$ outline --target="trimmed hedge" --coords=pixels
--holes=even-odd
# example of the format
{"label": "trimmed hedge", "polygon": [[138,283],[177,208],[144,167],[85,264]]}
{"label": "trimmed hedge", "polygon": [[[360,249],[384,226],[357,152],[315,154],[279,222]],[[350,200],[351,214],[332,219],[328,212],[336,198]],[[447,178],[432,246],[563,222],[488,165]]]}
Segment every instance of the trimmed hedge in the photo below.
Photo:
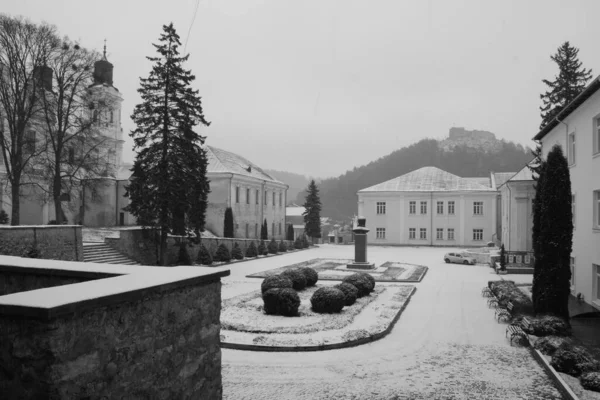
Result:
{"label": "trimmed hedge", "polygon": [[342,282],[351,284],[358,289],[358,293],[357,297],[360,298],[365,296],[369,294],[373,289],[369,280],[365,277],[359,273],[355,273],[351,275],[344,278]]}
{"label": "trimmed hedge", "polygon": [[315,286],[315,285],[318,281],[318,275],[317,271],[312,268],[308,267],[301,267],[297,269],[302,273],[303,273],[306,279],[306,286],[308,287]]}
{"label": "trimmed hedge", "polygon": [[282,239],[279,243],[278,248],[279,252],[287,252],[287,246],[286,244]]}
{"label": "trimmed hedge", "polygon": [[240,260],[244,259],[244,255],[243,255],[242,251],[237,242],[235,242],[231,252],[231,256],[233,259]]}
{"label": "trimmed hedge", "polygon": [[488,286],[497,298],[500,305],[505,307],[509,301],[513,303],[513,315],[521,314],[528,315],[534,315],[533,304],[530,298],[522,291],[517,287],[513,281],[505,281],[501,280],[499,281],[492,281],[488,282]]}
{"label": "trimmed hedge", "polygon": [[600,363],[589,356],[587,351],[585,348],[578,346],[569,346],[565,345],[560,347],[554,354],[550,364],[556,371],[566,373],[573,376],[578,376],[583,373],[587,372],[600,371]]}
{"label": "trimmed hedge", "polygon": [[269,290],[275,288],[293,288],[292,280],[288,277],[279,275],[273,275],[265,278],[261,284],[261,292],[264,293]]}
{"label": "trimmed hedge", "polygon": [[202,265],[210,265],[213,263],[213,259],[210,253],[206,247],[202,244],[200,247],[197,258],[197,262],[198,262]]}
{"label": "trimmed hedge", "polygon": [[267,247],[268,253],[275,254],[277,254],[278,250],[278,245],[277,243],[273,238],[269,243]]}
{"label": "trimmed hedge", "polygon": [[348,306],[354,304],[357,298],[358,294],[358,290],[354,285],[347,283],[341,283],[334,286],[334,288],[336,288],[340,290],[344,293],[345,297],[345,305]]}
{"label": "trimmed hedge", "polygon": [[600,392],[600,372],[588,372],[583,374],[582,374],[580,378],[580,382],[583,388],[589,390],[593,391]]}
{"label": "trimmed hedge", "polygon": [[300,303],[300,299],[296,291],[290,288],[275,288],[267,290],[263,295],[264,309],[266,314],[274,315],[293,316],[297,315]]}
{"label": "trimmed hedge", "polygon": [[231,255],[229,250],[225,244],[221,243],[218,247],[214,257],[213,260],[219,262],[229,262],[231,259]]}
{"label": "trimmed hedge", "polygon": [[297,269],[288,269],[279,275],[289,278],[292,282],[294,289],[299,291],[304,289],[307,285],[307,281],[305,277],[304,273],[303,273]]}
{"label": "trimmed hedge", "polygon": [[364,272],[358,272],[356,273],[364,277],[370,282],[371,286],[371,291],[373,290],[376,284],[376,282],[374,278],[371,274]]}
{"label": "trimmed hedge", "polygon": [[345,304],[345,295],[343,291],[337,288],[331,287],[323,287],[316,290],[311,298],[312,311],[319,313],[339,313],[343,308]]}
{"label": "trimmed hedge", "polygon": [[254,258],[258,256],[258,250],[254,242],[255,241],[252,241],[246,250],[246,257],[250,258]]}

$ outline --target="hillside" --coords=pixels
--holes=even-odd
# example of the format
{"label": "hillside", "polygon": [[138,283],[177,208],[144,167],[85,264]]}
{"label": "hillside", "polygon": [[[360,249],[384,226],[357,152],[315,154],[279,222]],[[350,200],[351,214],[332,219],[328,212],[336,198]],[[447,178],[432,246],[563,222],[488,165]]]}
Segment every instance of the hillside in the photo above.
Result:
{"label": "hillside", "polygon": [[[491,132],[467,131],[461,128],[453,128],[450,138],[443,140],[425,139],[407,147],[395,151],[390,154],[359,168],[355,168],[336,178],[324,179],[319,186],[323,207],[321,215],[338,220],[343,220],[357,213],[357,191],[399,176],[425,166],[434,166],[462,177],[487,177],[492,172],[517,172],[532,159],[531,150],[520,145],[496,139]],[[305,195],[303,191],[297,195],[297,201],[303,201]]]}
{"label": "hillside", "polygon": [[[309,178],[303,175],[298,174],[289,172],[265,169],[265,172],[280,181],[290,186],[287,193],[287,204],[295,202],[299,192],[303,192],[308,186],[309,182]],[[299,205],[304,203],[303,200]]]}

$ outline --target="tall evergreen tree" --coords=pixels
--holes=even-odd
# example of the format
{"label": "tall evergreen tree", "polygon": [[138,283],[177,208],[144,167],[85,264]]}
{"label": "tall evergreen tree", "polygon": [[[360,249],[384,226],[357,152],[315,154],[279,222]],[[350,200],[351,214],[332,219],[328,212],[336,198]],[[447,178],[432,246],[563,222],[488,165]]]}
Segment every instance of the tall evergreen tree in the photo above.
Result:
{"label": "tall evergreen tree", "polygon": [[572,202],[571,185],[568,164],[559,145],[555,145],[548,155],[542,174],[541,185],[539,179],[536,189],[535,211],[539,214],[534,216],[534,233],[535,237],[534,250],[536,252],[535,269],[532,293],[534,302],[534,312],[544,314],[554,314],[569,321],[568,302],[571,275],[570,266],[570,257],[572,249],[573,224],[572,219]]}
{"label": "tall evergreen tree", "polygon": [[266,219],[264,219],[264,221],[262,225],[261,224],[261,229],[260,236],[261,240],[268,240],[268,228]]}
{"label": "tall evergreen tree", "polygon": [[223,236],[226,238],[233,238],[234,236],[234,229],[233,214],[232,209],[231,207],[227,207],[225,211],[224,220],[224,232]]}
{"label": "tall evergreen tree", "polygon": [[201,98],[191,85],[195,78],[189,70],[185,70],[182,65],[190,56],[179,56],[180,40],[172,24],[164,27],[158,43],[154,45],[159,56],[147,58],[154,64],[148,78],[140,78],[140,94],[143,102],[136,106],[132,115],[136,128],[130,135],[133,139],[136,156],[129,185],[126,193],[131,200],[126,210],[133,213],[143,225],[160,229],[160,248],[158,264],[164,264],[167,234],[171,232],[179,235],[184,234],[188,225],[198,233],[203,230],[207,194],[209,190],[209,184],[206,178],[207,156],[202,148],[205,138],[194,131],[197,124],[209,125],[203,114]]}
{"label": "tall evergreen tree", "polygon": [[294,241],[294,233],[293,226],[292,224],[288,224],[287,231],[287,235],[286,240]]}
{"label": "tall evergreen tree", "polygon": [[303,213],[305,225],[305,234],[314,239],[321,237],[321,222],[320,218],[321,206],[321,202],[319,196],[319,190],[314,180],[311,180],[308,187],[308,193],[306,197],[304,205],[305,209]]}
{"label": "tall evergreen tree", "polygon": [[550,57],[559,67],[559,72],[553,81],[545,80],[541,80],[548,86],[548,90],[543,94],[539,96],[544,104],[540,107],[542,120],[540,129],[547,125],[554,117],[584,89],[587,83],[592,77],[592,73],[591,69],[582,68],[582,64],[578,57],[579,49],[573,46],[567,41],[558,48],[556,54]]}

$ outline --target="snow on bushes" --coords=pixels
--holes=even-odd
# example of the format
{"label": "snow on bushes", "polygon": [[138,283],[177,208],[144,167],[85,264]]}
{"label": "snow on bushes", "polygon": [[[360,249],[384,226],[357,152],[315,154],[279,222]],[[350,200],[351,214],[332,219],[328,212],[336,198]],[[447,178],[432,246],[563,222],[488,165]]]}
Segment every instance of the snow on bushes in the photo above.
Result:
{"label": "snow on bushes", "polygon": [[551,365],[556,371],[565,373],[574,376],[579,376],[580,374],[585,372],[600,371],[600,363],[589,356],[587,351],[585,348],[578,346],[570,346],[566,345],[559,348],[552,357]]}
{"label": "snow on bushes", "polygon": [[254,258],[258,256],[258,250],[254,242],[255,241],[252,241],[246,250],[246,257],[250,258]]}
{"label": "snow on bushes", "polygon": [[308,267],[301,267],[297,269],[302,273],[303,273],[306,279],[306,286],[309,287],[314,286],[317,282],[319,277],[317,271],[312,268]]}
{"label": "snow on bushes", "polygon": [[234,259],[238,260],[242,260],[244,257],[243,253],[237,242],[235,242],[231,252],[231,257]]}
{"label": "snow on bushes", "polygon": [[296,290],[303,290],[307,285],[307,281],[305,277],[304,273],[303,273],[297,269],[289,269],[279,274],[288,278],[292,281],[293,287]]}
{"label": "snow on bushes", "polygon": [[572,340],[568,338],[560,336],[544,336],[546,337],[541,337],[534,342],[534,348],[546,355],[552,356],[561,346],[570,345],[572,344]]}
{"label": "snow on bushes", "polygon": [[533,304],[530,298],[522,291],[517,287],[513,281],[502,281],[492,281],[488,282],[488,286],[497,298],[498,298],[499,304],[505,307],[509,301],[513,303],[513,315],[520,314],[533,315]]}
{"label": "snow on bushes", "polygon": [[273,288],[275,289],[270,289],[263,293],[264,310],[266,314],[274,315],[293,316],[297,315],[300,304],[300,299],[296,291],[290,288]]}
{"label": "snow on bushes", "polygon": [[600,372],[588,372],[583,374],[582,374],[580,378],[580,382],[583,388],[589,390],[593,391],[600,392]]}
{"label": "snow on bushes", "polygon": [[197,258],[197,262],[201,264],[202,265],[210,265],[213,263],[213,259],[210,253],[207,248],[203,245],[201,245],[198,254]]}
{"label": "snow on bushes", "polygon": [[361,273],[355,273],[351,275],[344,278],[342,282],[351,284],[358,289],[358,293],[357,297],[360,298],[365,296],[369,294],[373,289],[369,280]]}
{"label": "snow on bushes", "polygon": [[561,318],[555,316],[547,315],[546,316],[534,317],[530,317],[528,318],[531,325],[531,330],[530,334],[537,336],[547,336],[551,335],[556,336],[569,336],[571,332],[569,324]]}
{"label": "snow on bushes", "polygon": [[358,289],[353,285],[348,283],[341,283],[334,286],[334,288],[336,288],[340,290],[344,293],[345,297],[345,305],[348,306],[354,304],[357,298],[358,293]]}
{"label": "snow on bushes", "polygon": [[267,247],[268,253],[273,254],[277,254],[278,250],[278,246],[276,241],[273,238],[269,243]]}
{"label": "snow on bushes", "polygon": [[261,286],[261,292],[264,293],[269,290],[275,288],[293,288],[292,280],[288,277],[279,275],[275,275],[267,277],[263,280]]}
{"label": "snow on bushes", "polygon": [[323,287],[316,290],[310,299],[313,311],[319,313],[339,313],[343,308],[345,304],[345,294],[339,289],[332,287]]}
{"label": "snow on bushes", "polygon": [[214,257],[214,261],[221,262],[229,262],[231,259],[231,255],[228,248],[227,247],[224,243],[221,243],[218,247]]}

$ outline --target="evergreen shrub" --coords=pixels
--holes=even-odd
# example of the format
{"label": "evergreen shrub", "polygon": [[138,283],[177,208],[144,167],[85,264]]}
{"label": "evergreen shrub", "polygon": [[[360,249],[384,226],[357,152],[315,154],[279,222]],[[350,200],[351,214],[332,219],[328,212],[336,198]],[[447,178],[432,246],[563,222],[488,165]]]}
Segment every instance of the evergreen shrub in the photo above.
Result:
{"label": "evergreen shrub", "polygon": [[300,299],[296,291],[290,288],[273,288],[275,289],[270,289],[263,293],[264,310],[266,314],[289,316],[294,316],[298,314],[298,309],[300,305]]}
{"label": "evergreen shrub", "polygon": [[336,288],[340,290],[344,293],[345,297],[345,305],[348,306],[354,304],[357,298],[358,294],[358,290],[354,285],[347,283],[341,283],[334,286],[334,288]]}
{"label": "evergreen shrub", "polygon": [[343,291],[337,288],[331,287],[323,287],[316,290],[313,294],[310,301],[311,301],[312,311],[319,313],[339,313],[343,308],[346,301],[346,297]]}
{"label": "evergreen shrub", "polygon": [[265,293],[268,290],[276,288],[293,288],[293,284],[292,280],[288,277],[280,275],[273,275],[265,278],[261,284],[261,293]]}
{"label": "evergreen shrub", "polygon": [[221,243],[218,247],[216,252],[215,254],[214,261],[221,262],[229,262],[231,259],[231,255],[229,250],[225,244]]}
{"label": "evergreen shrub", "polygon": [[580,382],[583,388],[591,391],[600,392],[600,372],[596,371],[597,372],[591,372],[583,373],[580,378]]}
{"label": "evergreen shrub", "polygon": [[252,241],[246,250],[246,257],[250,258],[254,258],[258,256],[258,250],[256,246],[254,241]]}
{"label": "evergreen shrub", "polygon": [[569,324],[564,320],[562,318],[550,315],[545,315],[528,318],[531,326],[531,334],[541,337],[546,336],[571,336],[571,330]]}
{"label": "evergreen shrub", "polygon": [[268,253],[273,254],[277,254],[278,250],[278,246],[277,242],[273,239],[272,238],[267,247],[267,249]]}
{"label": "evergreen shrub", "polygon": [[210,253],[206,247],[202,244],[200,247],[197,258],[197,262],[201,264],[202,265],[210,265],[213,263],[213,259]]}
{"label": "evergreen shrub", "polygon": [[298,236],[294,242],[294,248],[297,249],[302,249],[303,247],[303,243],[300,236],[299,237]]}
{"label": "evergreen shrub", "polygon": [[297,269],[305,276],[306,280],[306,286],[309,287],[314,286],[317,282],[319,277],[317,271],[312,268],[308,267],[301,267]]}
{"label": "evergreen shrub", "polygon": [[305,277],[304,273],[303,273],[297,269],[288,269],[279,275],[289,278],[292,282],[294,289],[298,291],[303,290],[307,285],[307,281]]}
{"label": "evergreen shrub", "polygon": [[363,275],[356,273],[344,278],[342,282],[351,284],[357,288],[358,292],[357,297],[360,298],[365,296],[369,294],[373,289],[369,280]]}
{"label": "evergreen shrub", "polygon": [[552,356],[561,346],[571,345],[573,344],[571,339],[566,337],[549,335],[549,336],[541,337],[536,340],[534,344],[534,348],[546,355]]}
{"label": "evergreen shrub", "polygon": [[564,345],[557,350],[552,357],[551,365],[556,371],[565,373],[574,376],[578,376],[583,373],[586,372],[600,371],[600,363],[596,361],[590,356],[585,348],[578,346],[572,346]]}
{"label": "evergreen shrub", "polygon": [[266,255],[268,254],[268,250],[264,242],[264,240],[261,240],[258,247],[257,252],[258,250],[258,255]]}
{"label": "evergreen shrub", "polygon": [[287,252],[287,246],[286,244],[282,239],[279,243],[278,248],[279,252]]}
{"label": "evergreen shrub", "polygon": [[240,247],[237,242],[235,243],[234,244],[231,252],[231,256],[233,259],[240,260],[244,259],[244,255]]}
{"label": "evergreen shrub", "polygon": [[6,211],[2,209],[1,211],[0,209],[0,224],[4,225],[9,223],[9,217]]}

